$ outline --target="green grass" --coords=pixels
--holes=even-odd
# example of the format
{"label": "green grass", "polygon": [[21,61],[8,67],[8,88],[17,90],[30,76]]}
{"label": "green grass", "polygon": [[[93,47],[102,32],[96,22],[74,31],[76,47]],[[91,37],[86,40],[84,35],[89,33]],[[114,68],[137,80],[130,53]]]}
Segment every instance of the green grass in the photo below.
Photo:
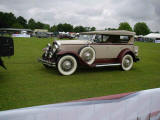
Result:
{"label": "green grass", "polygon": [[141,60],[140,62],[136,63],[131,71],[125,72],[120,70],[119,67],[112,67],[98,68],[94,69],[86,68],[78,69],[74,75],[70,76],[63,76],[59,75],[56,69],[47,69],[41,64],[37,62],[37,58],[42,55],[42,48],[45,47],[48,42],[52,42],[52,39],[24,38],[14,38],[15,48],[15,54],[13,57],[4,59],[6,65],[9,70],[5,70],[2,68],[0,68],[0,110],[4,110],[41,105],[67,101],[80,99],[84,98],[102,96],[111,94],[115,94],[127,92],[136,91],[147,89],[160,87],[160,44],[136,42],[136,43],[140,48],[139,52]]}

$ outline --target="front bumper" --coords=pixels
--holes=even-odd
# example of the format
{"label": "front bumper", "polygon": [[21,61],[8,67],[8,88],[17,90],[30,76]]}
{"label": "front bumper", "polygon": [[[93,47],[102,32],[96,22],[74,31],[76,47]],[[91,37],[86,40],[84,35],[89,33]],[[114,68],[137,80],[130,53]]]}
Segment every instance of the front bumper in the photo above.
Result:
{"label": "front bumper", "polygon": [[134,61],[136,62],[140,61],[140,58],[137,57],[136,56]]}
{"label": "front bumper", "polygon": [[38,61],[45,65],[49,66],[50,67],[55,67],[56,65],[56,63],[54,62],[52,62],[39,58]]}

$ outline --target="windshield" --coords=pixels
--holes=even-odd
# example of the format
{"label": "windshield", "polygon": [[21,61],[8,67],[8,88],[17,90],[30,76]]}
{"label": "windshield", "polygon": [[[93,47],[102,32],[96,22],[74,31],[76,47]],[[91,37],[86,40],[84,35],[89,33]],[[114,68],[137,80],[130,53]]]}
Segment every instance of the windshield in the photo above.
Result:
{"label": "windshield", "polygon": [[78,39],[81,40],[88,40],[92,41],[95,37],[95,35],[80,35]]}

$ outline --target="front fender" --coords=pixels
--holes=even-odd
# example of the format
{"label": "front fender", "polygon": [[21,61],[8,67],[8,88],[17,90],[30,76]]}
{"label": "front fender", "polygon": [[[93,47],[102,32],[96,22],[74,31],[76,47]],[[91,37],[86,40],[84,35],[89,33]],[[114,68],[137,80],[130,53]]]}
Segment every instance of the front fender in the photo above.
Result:
{"label": "front fender", "polygon": [[67,54],[71,54],[77,57],[78,57],[80,56],[76,53],[71,51],[61,51],[57,53],[57,56],[62,56]]}
{"label": "front fender", "polygon": [[122,58],[123,60],[124,55],[129,54],[131,54],[133,58],[134,62],[135,60],[135,55],[134,54],[130,49],[126,48],[127,49],[123,49],[119,54],[117,58],[118,58],[119,63],[122,63]]}

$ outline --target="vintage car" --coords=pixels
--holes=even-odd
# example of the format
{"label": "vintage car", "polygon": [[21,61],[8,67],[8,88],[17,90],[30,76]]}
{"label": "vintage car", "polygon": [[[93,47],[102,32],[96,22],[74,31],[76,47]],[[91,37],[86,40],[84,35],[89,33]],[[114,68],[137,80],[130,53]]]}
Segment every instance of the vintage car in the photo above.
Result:
{"label": "vintage car", "polygon": [[1,66],[6,69],[6,68],[2,60],[2,57],[8,57],[14,55],[14,46],[13,39],[10,37],[0,37],[0,66]]}
{"label": "vintage car", "polygon": [[78,40],[60,40],[54,41],[52,45],[50,44],[45,48],[44,49],[44,53],[40,59],[38,60],[46,67],[56,67],[60,74],[65,75],[70,75],[74,73],[79,66],[97,67],[112,66],[121,66],[122,70],[127,71],[131,69],[133,65],[133,62],[137,62],[139,60],[138,55],[138,46],[134,46],[134,37],[135,33],[133,32],[126,31],[122,30],[116,30],[112,31],[100,31],[86,32],[80,33],[80,36]]}

